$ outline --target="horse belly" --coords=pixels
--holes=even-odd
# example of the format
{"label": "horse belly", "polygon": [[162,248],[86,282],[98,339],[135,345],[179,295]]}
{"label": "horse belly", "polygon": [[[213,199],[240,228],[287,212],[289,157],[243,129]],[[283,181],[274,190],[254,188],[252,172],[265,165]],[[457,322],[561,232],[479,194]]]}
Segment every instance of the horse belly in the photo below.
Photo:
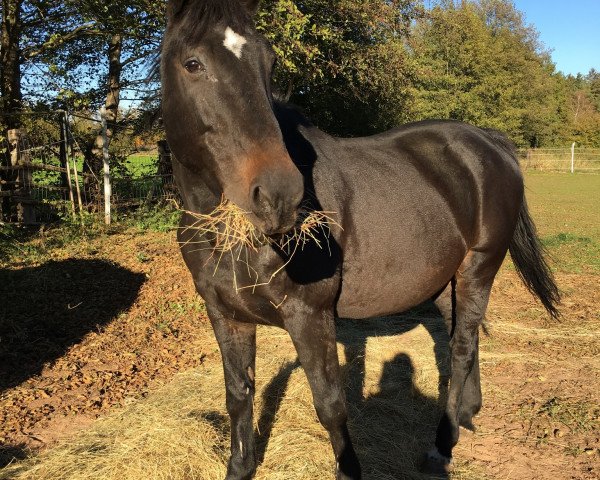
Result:
{"label": "horse belly", "polygon": [[[351,318],[364,318],[402,312],[430,298],[445,287],[457,270],[467,253],[465,233],[456,220],[456,216],[444,198],[431,188],[417,188],[411,185],[419,185],[417,181],[394,192],[389,192],[383,199],[365,195],[355,205],[353,221],[345,232],[341,290],[337,305],[337,312],[340,317]],[[391,194],[395,201],[389,201]]]}
{"label": "horse belly", "polygon": [[434,251],[416,248],[411,252],[395,257],[377,256],[364,252],[364,262],[358,256],[355,261],[349,261],[343,270],[341,290],[337,304],[337,315],[344,318],[366,318],[402,312],[429,299],[445,287],[455,273],[467,253],[461,238],[448,239],[445,249]]}

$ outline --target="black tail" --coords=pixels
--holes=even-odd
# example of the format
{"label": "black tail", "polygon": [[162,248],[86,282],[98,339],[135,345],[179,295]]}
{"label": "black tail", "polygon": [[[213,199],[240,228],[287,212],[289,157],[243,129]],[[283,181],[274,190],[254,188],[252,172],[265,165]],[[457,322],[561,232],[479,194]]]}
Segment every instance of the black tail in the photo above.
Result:
{"label": "black tail", "polygon": [[550,269],[544,257],[544,249],[537,236],[536,229],[528,211],[527,205],[524,198],[517,224],[509,249],[513,262],[520,277],[531,293],[538,297],[550,315],[554,318],[558,318],[560,314],[558,308],[560,301],[560,294]]}

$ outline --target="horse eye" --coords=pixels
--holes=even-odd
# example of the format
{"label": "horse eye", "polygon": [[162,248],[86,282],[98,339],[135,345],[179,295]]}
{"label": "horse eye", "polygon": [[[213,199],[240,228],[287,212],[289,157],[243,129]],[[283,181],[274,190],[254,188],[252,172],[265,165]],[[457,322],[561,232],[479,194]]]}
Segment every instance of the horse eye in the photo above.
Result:
{"label": "horse eye", "polygon": [[204,70],[205,69],[203,64],[201,64],[198,60],[193,59],[189,60],[185,63],[185,68],[189,73],[194,74]]}

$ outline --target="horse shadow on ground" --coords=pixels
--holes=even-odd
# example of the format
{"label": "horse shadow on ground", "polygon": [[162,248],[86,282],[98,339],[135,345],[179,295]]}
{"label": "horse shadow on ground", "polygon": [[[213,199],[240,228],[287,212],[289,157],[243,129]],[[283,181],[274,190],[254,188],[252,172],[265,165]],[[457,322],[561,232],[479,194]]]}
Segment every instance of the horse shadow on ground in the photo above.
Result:
{"label": "horse shadow on ground", "polygon": [[[337,320],[337,339],[344,347],[346,362],[341,373],[346,380],[346,391],[349,413],[349,426],[362,467],[364,480],[392,479],[448,479],[448,475],[427,475],[418,472],[425,453],[434,443],[437,425],[442,413],[441,406],[446,398],[449,373],[449,337],[443,320],[433,304],[427,303],[402,315],[366,320]],[[434,354],[439,375],[438,387],[439,399],[422,394],[415,384],[415,369],[409,356],[403,353],[399,354],[391,361],[385,363],[377,394],[365,397],[363,393],[365,381],[365,359],[368,339],[372,337],[402,335],[419,325],[424,325],[434,342]],[[263,406],[258,422],[257,443],[257,455],[259,464],[264,458],[275,419],[292,372],[300,366],[298,360],[285,364],[262,392]]]}
{"label": "horse shadow on ground", "polygon": [[[70,347],[78,343],[90,332],[100,330],[133,304],[145,279],[143,274],[136,273],[104,260],[70,259],[62,261],[51,261],[39,266],[19,269],[0,269],[0,394],[7,389],[14,387],[41,373],[45,365],[52,363],[65,354]],[[14,458],[19,458],[25,455],[21,446],[0,444],[0,468]]]}

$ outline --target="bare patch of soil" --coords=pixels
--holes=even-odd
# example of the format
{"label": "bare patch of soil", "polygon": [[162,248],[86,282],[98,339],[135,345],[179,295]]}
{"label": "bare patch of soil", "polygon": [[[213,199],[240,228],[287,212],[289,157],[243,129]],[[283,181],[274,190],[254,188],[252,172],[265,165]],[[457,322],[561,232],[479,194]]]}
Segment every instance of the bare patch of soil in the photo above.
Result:
{"label": "bare patch of soil", "polygon": [[119,234],[92,241],[75,252],[59,252],[56,259],[40,266],[0,271],[2,298],[11,300],[3,311],[0,351],[1,392],[0,401],[0,441],[5,451],[17,445],[21,449],[35,449],[50,445],[113,407],[146,395],[150,385],[168,380],[174,373],[199,364],[206,356],[217,352],[204,352],[201,337],[208,334],[203,304],[197,296],[171,235],[147,233],[143,235]]}

